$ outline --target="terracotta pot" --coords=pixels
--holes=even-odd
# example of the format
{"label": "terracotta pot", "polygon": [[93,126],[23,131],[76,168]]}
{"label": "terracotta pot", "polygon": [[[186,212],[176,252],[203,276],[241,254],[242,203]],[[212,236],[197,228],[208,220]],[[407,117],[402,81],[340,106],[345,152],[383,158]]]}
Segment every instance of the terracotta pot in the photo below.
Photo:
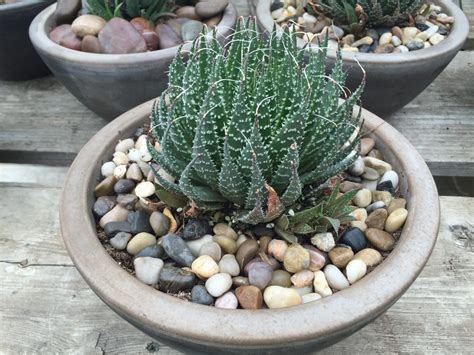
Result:
{"label": "terracotta pot", "polygon": [[[143,53],[118,55],[86,53],[69,49],[58,45],[50,40],[48,36],[54,25],[55,5],[47,8],[36,17],[30,28],[30,37],[37,51],[54,74],[75,97],[90,109],[102,117],[111,119],[138,105],[159,95],[167,87],[168,81],[167,73],[169,65],[177,52],[178,47]],[[237,18],[237,14],[233,5],[229,4],[218,27],[222,39],[230,35]],[[186,44],[183,48],[185,50],[190,49],[190,44]]]}
{"label": "terracotta pot", "polygon": [[[360,83],[363,75],[357,60],[367,73],[367,81],[362,98],[363,106],[369,110],[381,116],[386,117],[404,106],[422,92],[443,70],[447,66],[464,44],[469,32],[468,20],[462,11],[450,0],[434,0],[433,2],[442,7],[444,13],[455,18],[455,23],[448,37],[440,43],[429,48],[406,53],[392,54],[357,53],[342,51],[345,68],[348,72],[348,79],[345,84],[353,91]],[[274,22],[270,13],[270,6],[273,0],[260,0],[257,4],[256,13],[258,24],[262,31],[271,32]],[[328,53],[328,69],[333,67],[337,52],[333,50]],[[298,38],[298,47],[303,48],[308,42]]]}
{"label": "terracotta pot", "polygon": [[74,263],[88,284],[101,299],[123,318],[154,338],[182,349],[197,351],[242,352],[261,353],[265,351],[283,352],[292,351],[318,350],[330,345],[355,332],[387,310],[412,284],[429,258],[438,233],[439,219],[439,203],[436,187],[429,170],[422,158],[414,148],[399,132],[376,116],[364,109],[365,128],[376,141],[378,147],[400,175],[400,185],[403,196],[407,199],[409,215],[397,246],[383,263],[367,276],[350,287],[322,300],[290,308],[274,310],[224,310],[183,301],[168,295],[144,284],[123,270],[106,252],[98,239],[94,218],[91,211],[94,200],[94,188],[99,180],[101,164],[110,158],[118,140],[132,136],[135,129],[148,122],[152,104],[151,100],[124,114],[106,126],[89,141],[80,152],[71,167],[67,177],[61,203],[60,213],[61,231],[65,244]]}
{"label": "terracotta pot", "polygon": [[40,0],[27,0],[14,3],[0,5],[0,80],[16,81],[34,79],[48,74],[49,70],[38,55],[32,45],[28,33],[28,29],[32,20],[40,12],[55,1],[51,0],[42,1]]}

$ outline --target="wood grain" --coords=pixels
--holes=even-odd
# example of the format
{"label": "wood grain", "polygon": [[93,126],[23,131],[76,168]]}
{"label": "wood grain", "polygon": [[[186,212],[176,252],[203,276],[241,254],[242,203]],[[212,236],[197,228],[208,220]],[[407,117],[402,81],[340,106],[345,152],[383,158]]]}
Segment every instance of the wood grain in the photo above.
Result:
{"label": "wood grain", "polygon": [[[58,208],[61,184],[42,183],[38,172],[44,174],[44,168],[37,170],[33,167],[0,165],[0,169],[5,171],[0,182],[0,195],[8,208],[0,209],[0,327],[0,352],[8,354],[27,353],[46,353],[103,354],[135,353],[143,354],[153,351],[163,354],[177,354],[174,350],[153,340],[124,321],[106,306],[88,287],[72,264],[64,248],[59,235]],[[437,244],[431,258],[421,275],[401,299],[387,312],[378,319],[354,335],[324,351],[328,354],[353,353],[469,353],[474,347],[474,253],[463,245],[449,229],[450,225],[474,223],[474,198],[452,197],[441,197],[442,220]],[[49,171],[49,180],[61,182],[65,175],[65,168]],[[11,183],[11,177],[19,173],[22,168],[26,177],[21,186]],[[56,178],[50,179],[52,174],[57,174]]]}

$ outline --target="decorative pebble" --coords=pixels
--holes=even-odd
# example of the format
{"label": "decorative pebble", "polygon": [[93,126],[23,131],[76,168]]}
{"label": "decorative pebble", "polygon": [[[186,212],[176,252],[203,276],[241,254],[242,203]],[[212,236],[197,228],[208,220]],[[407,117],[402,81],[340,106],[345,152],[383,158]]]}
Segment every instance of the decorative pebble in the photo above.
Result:
{"label": "decorative pebble", "polygon": [[409,51],[414,51],[422,49],[425,47],[423,41],[415,40],[411,40],[405,44]]}
{"label": "decorative pebble", "polygon": [[345,276],[343,274],[335,265],[330,264],[325,267],[324,272],[327,281],[330,287],[331,287],[336,290],[341,290],[346,288],[349,287],[349,283]]}
{"label": "decorative pebble", "polygon": [[391,43],[396,47],[400,46],[402,43],[401,39],[397,36],[392,36]]}
{"label": "decorative pebble", "polygon": [[386,191],[373,191],[372,194],[372,199],[371,199],[373,203],[378,201],[382,201],[386,206],[389,205],[392,199],[392,196],[390,192]]}
{"label": "decorative pebble", "polygon": [[376,190],[379,191],[386,191],[390,193],[391,195],[395,194],[395,190],[391,181],[390,180],[386,180],[388,181],[381,182],[377,185]]}
{"label": "decorative pebble", "polygon": [[130,233],[124,232],[118,232],[113,238],[109,240],[109,242],[114,249],[119,250],[124,250],[127,246],[128,243],[132,236]]}
{"label": "decorative pebble", "polygon": [[81,39],[77,37],[70,27],[72,26],[68,24],[64,24],[57,27],[50,32],[49,37],[52,41],[62,46],[70,49],[79,50],[81,49]]}
{"label": "decorative pebble", "polygon": [[[360,154],[363,156],[365,156],[374,148],[375,144],[375,140],[371,138],[361,138]],[[364,164],[365,166],[365,160],[363,160]]]}
{"label": "decorative pebble", "polygon": [[288,248],[285,254],[283,262],[284,264],[284,268],[288,271],[294,273],[308,268],[310,263],[310,257],[309,252],[300,245],[292,244]]}
{"label": "decorative pebble", "polygon": [[116,17],[107,22],[98,35],[99,42],[104,53],[111,54],[120,54],[146,52],[147,48],[146,43],[140,33],[136,30],[134,26],[127,21]]}
{"label": "decorative pebble", "polygon": [[237,309],[238,305],[238,301],[234,293],[230,292],[226,292],[226,293],[221,296],[221,297],[217,298],[215,302],[215,306],[216,308],[227,309]]}
{"label": "decorative pebble", "polygon": [[116,166],[116,164],[112,161],[111,161],[104,163],[101,167],[101,173],[103,177],[107,177],[113,175],[114,170]]}
{"label": "decorative pebble", "polygon": [[160,289],[166,292],[176,293],[182,291],[186,291],[191,290],[194,286],[196,279],[195,275],[189,270],[165,265],[160,273],[159,282]]}
{"label": "decorative pebble", "polygon": [[216,243],[212,241],[207,243],[206,243],[201,246],[199,253],[200,256],[205,255],[206,255],[212,258],[215,262],[219,262],[220,261],[222,252],[220,246]]}
{"label": "decorative pebble", "polygon": [[322,297],[317,293],[308,293],[310,294],[306,294],[302,296],[301,296],[303,304],[313,302],[321,299]]}
{"label": "decorative pebble", "polygon": [[352,44],[352,47],[357,47],[367,44],[365,45],[370,45],[374,42],[373,38],[369,36],[366,36],[356,41]]}
{"label": "decorative pebble", "polygon": [[403,44],[406,44],[415,38],[416,34],[418,33],[418,29],[415,27],[404,27],[402,31],[402,40]]}
{"label": "decorative pebble", "polygon": [[355,220],[357,221],[350,221],[349,223],[350,227],[354,228],[358,228],[359,229],[363,232],[367,229],[367,226],[365,222],[359,221]]}
{"label": "decorative pebble", "polygon": [[393,211],[394,211],[399,208],[405,208],[406,206],[406,200],[402,198],[396,198],[391,200],[387,210],[390,215]]}
{"label": "decorative pebble", "polygon": [[224,223],[217,223],[213,228],[214,234],[217,235],[221,235],[234,240],[237,240],[238,236],[238,235],[231,227]]}
{"label": "decorative pebble", "polygon": [[328,283],[324,272],[322,271],[317,271],[316,273],[315,271],[313,285],[315,292],[317,292],[320,296],[325,297],[332,295],[333,293]]}
{"label": "decorative pebble", "polygon": [[362,176],[363,179],[374,181],[372,180],[378,180],[380,175],[379,174],[376,170],[366,166],[364,174]]}
{"label": "decorative pebble", "polygon": [[149,222],[155,234],[160,237],[161,236],[165,235],[168,231],[170,227],[170,221],[168,217],[167,217],[162,213],[158,211],[156,211],[151,214],[149,218]]}
{"label": "decorative pebble", "polygon": [[351,175],[358,176],[362,175],[363,174],[365,170],[365,166],[364,161],[362,158],[358,158],[349,168],[349,173],[351,173]]}
{"label": "decorative pebble", "polygon": [[272,278],[273,270],[267,263],[263,262],[256,262],[251,265],[249,269],[248,274],[249,283],[263,290],[270,282]]}
{"label": "decorative pebble", "polygon": [[146,247],[156,244],[156,238],[153,234],[143,232],[136,235],[130,240],[127,246],[127,252],[130,254],[134,255]]}
{"label": "decorative pebble", "polygon": [[191,299],[193,303],[203,304],[204,305],[210,305],[214,302],[214,298],[209,294],[204,286],[200,285],[196,285],[192,288],[191,295]]}
{"label": "decorative pebble", "polygon": [[152,196],[155,192],[155,185],[151,182],[140,182],[135,188],[135,194],[139,197],[145,198],[148,197]]}
{"label": "decorative pebble", "polygon": [[230,254],[227,254],[223,256],[219,262],[219,268],[220,272],[230,274],[228,275],[234,276],[238,276],[240,273],[240,268],[234,255]]}
{"label": "decorative pebble", "polygon": [[106,214],[112,209],[115,207],[116,203],[117,202],[115,197],[113,196],[100,196],[95,202],[93,206],[93,211],[95,215],[99,218],[103,217]]}
{"label": "decorative pebble", "polygon": [[367,210],[363,208],[357,208],[350,213],[350,215],[354,217],[356,221],[365,222],[365,221],[367,217]]}
{"label": "decorative pebble", "polygon": [[347,278],[350,284],[353,284],[360,279],[365,275],[367,271],[367,267],[365,263],[360,260],[356,259],[349,262],[346,267],[346,272]]}
{"label": "decorative pebble", "polygon": [[244,286],[249,285],[249,282],[247,277],[241,276],[237,276],[232,278],[233,286],[236,287]]}
{"label": "decorative pebble", "polygon": [[114,186],[114,190],[116,194],[125,194],[131,191],[132,191],[135,186],[135,182],[131,180],[125,179],[119,179]]}
{"label": "decorative pebble", "polygon": [[277,239],[273,239],[269,244],[268,247],[268,251],[269,255],[271,255],[277,260],[281,262],[283,262],[285,254],[288,248],[288,244],[285,241]]}
{"label": "decorative pebble", "polygon": [[191,266],[191,270],[201,279],[207,279],[216,274],[219,273],[219,267],[215,260],[211,257],[207,255],[202,255],[193,261]]}
{"label": "decorative pebble", "polygon": [[281,287],[282,286],[270,286],[265,289],[263,297],[266,304],[270,309],[281,308],[289,307],[298,305],[302,303],[301,297],[294,289]]}
{"label": "decorative pebble", "polygon": [[319,233],[315,235],[311,238],[311,244],[312,244],[320,250],[327,252],[331,251],[336,245],[332,233],[326,232],[328,233]]}
{"label": "decorative pebble", "polygon": [[235,254],[237,250],[237,246],[236,241],[233,240],[229,238],[222,236],[213,236],[213,240],[218,244],[225,253],[230,254]]}
{"label": "decorative pebble", "polygon": [[309,252],[310,258],[310,263],[308,269],[311,271],[317,271],[323,268],[326,263],[328,259],[327,254],[309,245],[304,245],[304,248]]}
{"label": "decorative pebble", "polygon": [[385,226],[385,231],[389,232],[390,233],[394,232],[401,228],[405,222],[408,215],[408,211],[403,208],[399,208],[390,213],[386,221]]}
{"label": "decorative pebble", "polygon": [[191,219],[190,218],[184,227],[183,234],[182,238],[187,241],[189,240],[193,240],[198,239],[202,237],[210,232],[210,229],[209,224],[207,220]]}
{"label": "decorative pebble", "polygon": [[269,284],[270,285],[274,285],[284,287],[289,287],[292,285],[291,278],[291,274],[289,273],[285,270],[275,270],[274,272],[273,270],[272,278]]}
{"label": "decorative pebble", "polygon": [[357,252],[363,249],[367,246],[367,241],[364,235],[360,229],[356,228],[348,228],[344,233],[339,240],[339,243],[342,243],[350,247],[355,252]]}
{"label": "decorative pebble", "polygon": [[160,245],[155,244],[144,248],[137,253],[135,254],[134,258],[143,257],[147,257],[158,258],[162,259],[166,257],[166,254],[164,250]]}
{"label": "decorative pebble", "polygon": [[388,212],[384,209],[378,209],[376,210],[370,214],[365,222],[369,228],[375,228],[381,230],[385,229],[384,228],[385,222],[388,216]]}
{"label": "decorative pebble", "polygon": [[382,160],[372,157],[365,157],[364,160],[365,165],[374,169],[380,174],[384,174],[389,171],[392,170],[392,166],[388,163]]}
{"label": "decorative pebble", "polygon": [[339,186],[340,191],[343,193],[350,192],[348,191],[355,190],[360,190],[365,187],[362,184],[354,182],[348,181],[343,181]]}
{"label": "decorative pebble", "polygon": [[137,163],[132,163],[127,170],[126,174],[126,178],[137,182],[141,181],[143,178],[143,176],[140,168]]}
{"label": "decorative pebble", "polygon": [[127,165],[118,165],[114,170],[114,174],[113,172],[114,177],[118,180],[124,178],[126,175],[127,169]]}
{"label": "decorative pebble", "polygon": [[202,31],[204,25],[202,22],[194,20],[189,20],[184,23],[181,28],[181,38],[185,41],[191,41],[198,37]]}
{"label": "decorative pebble", "polygon": [[394,47],[390,42],[389,44],[385,44],[377,46],[374,51],[374,53],[381,54],[386,54],[391,53],[394,51]]}
{"label": "decorative pebble", "polygon": [[244,242],[241,245],[237,251],[236,255],[236,259],[238,263],[240,268],[243,269],[248,262],[254,258],[258,251],[258,245],[257,241],[252,239],[249,239]]}
{"label": "decorative pebble", "polygon": [[126,154],[130,149],[134,147],[134,141],[132,138],[128,138],[123,140],[122,140],[117,144],[115,148],[115,152],[122,152]]}
{"label": "decorative pebble", "polygon": [[241,307],[245,309],[258,309],[262,308],[263,302],[263,298],[261,290],[255,286],[250,285],[248,286],[240,286],[235,290],[235,294]]}
{"label": "decorative pebble", "polygon": [[87,15],[82,15],[78,17],[72,22],[71,29],[79,38],[83,38],[87,35],[97,36],[102,29],[107,23],[103,18],[95,15],[85,14]]}
{"label": "decorative pebble", "polygon": [[376,191],[377,183],[377,181],[366,180],[362,180],[362,185],[363,185],[365,189],[367,189],[372,192],[372,191]]}
{"label": "decorative pebble", "polygon": [[370,243],[376,248],[383,251],[388,251],[392,250],[395,244],[395,239],[388,233],[378,229],[372,228],[368,228],[365,232],[365,234]]}
{"label": "decorative pebble", "polygon": [[263,253],[267,254],[268,250],[268,246],[270,242],[273,239],[269,236],[261,236],[259,240],[259,252],[263,252]]}
{"label": "decorative pebble", "polygon": [[201,1],[196,4],[195,9],[197,15],[202,18],[209,18],[214,16],[224,11],[228,4],[228,0],[214,0],[212,1]]}
{"label": "decorative pebble", "polygon": [[312,271],[308,270],[303,270],[301,271],[296,273],[292,275],[290,280],[294,286],[300,288],[312,285],[313,280],[314,278],[314,274]]}
{"label": "decorative pebble", "polygon": [[429,38],[429,42],[433,45],[435,45],[439,43],[445,39],[445,36],[442,35],[438,33],[436,33]]}
{"label": "decorative pebble", "polygon": [[182,238],[177,235],[173,234],[167,234],[162,238],[162,242],[161,244],[168,256],[173,260],[180,265],[190,267],[195,259],[191,251],[186,244]]}
{"label": "decorative pebble", "polygon": [[366,207],[371,203],[372,197],[371,191],[365,188],[360,190],[356,193],[356,194],[353,199],[354,204],[359,207]]}
{"label": "decorative pebble", "polygon": [[217,273],[211,277],[206,281],[205,286],[210,295],[214,297],[218,297],[222,295],[230,289],[232,285],[232,279],[230,275],[225,273]]}
{"label": "decorative pebble", "polygon": [[333,264],[340,268],[344,268],[353,257],[354,253],[350,247],[344,246],[338,246],[336,247],[330,251],[328,255]]}
{"label": "decorative pebble", "polygon": [[183,42],[182,41],[181,37],[169,26],[168,25],[163,23],[159,23],[156,27],[155,30],[160,40],[159,43],[159,48],[162,49],[171,48],[179,45]]}
{"label": "decorative pebble", "polygon": [[186,242],[186,243],[188,247],[191,251],[194,256],[197,257],[199,256],[199,252],[202,245],[208,242],[212,242],[213,241],[213,237],[210,235],[206,235],[199,239]]}
{"label": "decorative pebble", "polygon": [[113,195],[114,191],[114,186],[117,181],[117,179],[113,176],[108,176],[98,184],[95,188],[94,192],[96,196],[96,197],[107,196]]}
{"label": "decorative pebble", "polygon": [[352,260],[359,260],[363,261],[366,265],[366,266],[371,267],[375,266],[382,262],[383,259],[381,253],[376,250],[371,248],[367,248],[362,250],[355,254],[355,255]]}
{"label": "decorative pebble", "polygon": [[313,288],[312,286],[308,286],[302,287],[291,286],[290,288],[295,290],[301,297],[306,294],[312,293],[313,292]]}
{"label": "decorative pebble", "polygon": [[138,279],[146,284],[151,285],[158,283],[160,273],[164,266],[164,262],[160,259],[148,257],[141,257],[134,259],[133,264],[134,264],[135,274]]}
{"label": "decorative pebble", "polygon": [[131,233],[131,227],[129,222],[125,221],[114,221],[107,223],[104,227],[104,231],[107,237],[110,238],[114,237],[117,233],[122,232]]}
{"label": "decorative pebble", "polygon": [[236,241],[236,244],[237,248],[241,248],[240,247],[243,243],[249,239],[248,237],[242,234],[240,235],[239,235]]}
{"label": "decorative pebble", "polygon": [[129,211],[123,207],[117,204],[114,208],[107,213],[100,219],[99,224],[103,229],[106,224],[107,224],[111,222],[123,222],[127,221]]}

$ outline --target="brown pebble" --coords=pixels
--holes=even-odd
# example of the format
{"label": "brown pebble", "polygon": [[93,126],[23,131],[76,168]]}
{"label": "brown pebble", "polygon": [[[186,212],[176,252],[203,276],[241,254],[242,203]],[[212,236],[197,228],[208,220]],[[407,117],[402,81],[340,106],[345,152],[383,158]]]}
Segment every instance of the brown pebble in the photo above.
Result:
{"label": "brown pebble", "polygon": [[345,193],[352,190],[359,190],[365,187],[362,184],[354,182],[348,181],[343,181],[339,186],[340,191],[344,193]]}
{"label": "brown pebble", "polygon": [[258,309],[262,308],[263,302],[263,298],[262,293],[259,288],[255,286],[250,285],[248,286],[240,286],[235,290],[235,294],[238,300],[241,307],[245,309]]}
{"label": "brown pebble", "polygon": [[83,39],[81,45],[81,51],[85,52],[94,53],[101,53],[102,51],[100,44],[97,38],[97,37],[90,35],[86,35]]}
{"label": "brown pebble", "polygon": [[365,222],[367,224],[368,228],[373,228],[381,230],[383,230],[385,225],[385,222],[388,216],[388,212],[384,209],[382,208],[374,211],[368,216]]}
{"label": "brown pebble", "polygon": [[328,253],[329,258],[334,265],[340,268],[344,268],[354,256],[354,254],[351,248],[349,247],[338,246],[334,248]]}
{"label": "brown pebble", "polygon": [[388,43],[389,44],[384,44],[377,46],[375,50],[374,49],[374,53],[381,54],[386,54],[391,53],[393,52],[395,47],[392,44]]}
{"label": "brown pebble", "polygon": [[267,254],[268,250],[268,246],[272,238],[268,236],[261,236],[259,240],[259,252],[263,252],[263,253]]}
{"label": "brown pebble", "polygon": [[95,188],[95,193],[96,197],[104,196],[113,195],[115,194],[114,190],[114,186],[117,181],[117,179],[112,175],[110,175],[99,183]]}
{"label": "brown pebble", "polygon": [[247,240],[241,244],[237,251],[236,255],[236,259],[239,265],[241,270],[244,269],[245,265],[251,260],[254,258],[257,253],[258,249],[258,245],[257,241],[252,239]]}
{"label": "brown pebble", "polygon": [[363,138],[361,139],[360,154],[363,156],[367,155],[373,148],[375,146],[375,142],[374,139],[370,138]]}
{"label": "brown pebble", "polygon": [[371,244],[376,248],[382,251],[388,251],[392,250],[395,244],[395,239],[388,233],[384,231],[377,229],[373,228],[369,228],[365,231],[365,235]]}

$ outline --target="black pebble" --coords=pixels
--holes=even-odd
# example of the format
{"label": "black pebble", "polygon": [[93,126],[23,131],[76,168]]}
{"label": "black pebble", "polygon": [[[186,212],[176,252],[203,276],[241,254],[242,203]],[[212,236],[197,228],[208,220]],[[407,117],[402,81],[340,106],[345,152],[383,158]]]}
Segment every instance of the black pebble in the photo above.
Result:
{"label": "black pebble", "polygon": [[165,266],[162,270],[160,274],[159,283],[159,287],[162,291],[175,293],[181,291],[187,291],[192,289],[195,283],[195,275],[190,271],[171,266]]}
{"label": "black pebble", "polygon": [[124,232],[131,233],[131,227],[129,222],[125,222],[121,221],[123,222],[111,222],[107,223],[104,227],[104,230],[107,236],[107,237],[111,238],[115,236],[116,234],[120,232]]}
{"label": "black pebble", "polygon": [[153,234],[154,232],[149,222],[150,217],[146,212],[142,211],[136,211],[134,212],[129,212],[128,219],[129,224],[130,223],[131,227],[131,231],[133,234],[137,234],[141,232],[145,232]]}
{"label": "black pebble", "polygon": [[377,191],[386,191],[390,192],[391,195],[394,195],[395,191],[395,190],[391,181],[389,180],[388,180],[378,184],[376,188]]}
{"label": "black pebble", "polygon": [[269,228],[268,229],[265,225],[259,224],[261,225],[257,225],[251,229],[256,236],[260,237],[264,236],[275,237],[275,233],[273,229]]}
{"label": "black pebble", "polygon": [[358,228],[348,228],[344,233],[338,242],[342,244],[344,244],[351,247],[354,252],[355,253],[367,247],[367,241],[365,237],[363,232]]}
{"label": "black pebble", "polygon": [[204,286],[200,285],[195,285],[197,286],[194,286],[191,292],[191,294],[192,302],[205,305],[211,305],[214,301],[213,297],[209,294]]}
{"label": "black pebble", "polygon": [[424,31],[428,29],[429,27],[429,26],[423,23],[415,23],[415,27],[419,29],[420,31]]}
{"label": "black pebble", "polygon": [[182,238],[185,240],[193,240],[198,239],[204,236],[205,235],[210,233],[210,229],[209,222],[206,220],[200,220],[192,219],[188,221],[188,222],[185,226],[183,232]]}
{"label": "black pebble", "polygon": [[117,181],[114,186],[114,191],[118,194],[124,194],[129,192],[132,191],[135,186],[135,182],[131,180],[127,179],[121,179]]}
{"label": "black pebble", "polygon": [[163,248],[159,245],[153,245],[145,248],[140,251],[136,254],[134,255],[134,259],[140,257],[147,257],[158,258],[163,259],[166,255],[166,254]]}

